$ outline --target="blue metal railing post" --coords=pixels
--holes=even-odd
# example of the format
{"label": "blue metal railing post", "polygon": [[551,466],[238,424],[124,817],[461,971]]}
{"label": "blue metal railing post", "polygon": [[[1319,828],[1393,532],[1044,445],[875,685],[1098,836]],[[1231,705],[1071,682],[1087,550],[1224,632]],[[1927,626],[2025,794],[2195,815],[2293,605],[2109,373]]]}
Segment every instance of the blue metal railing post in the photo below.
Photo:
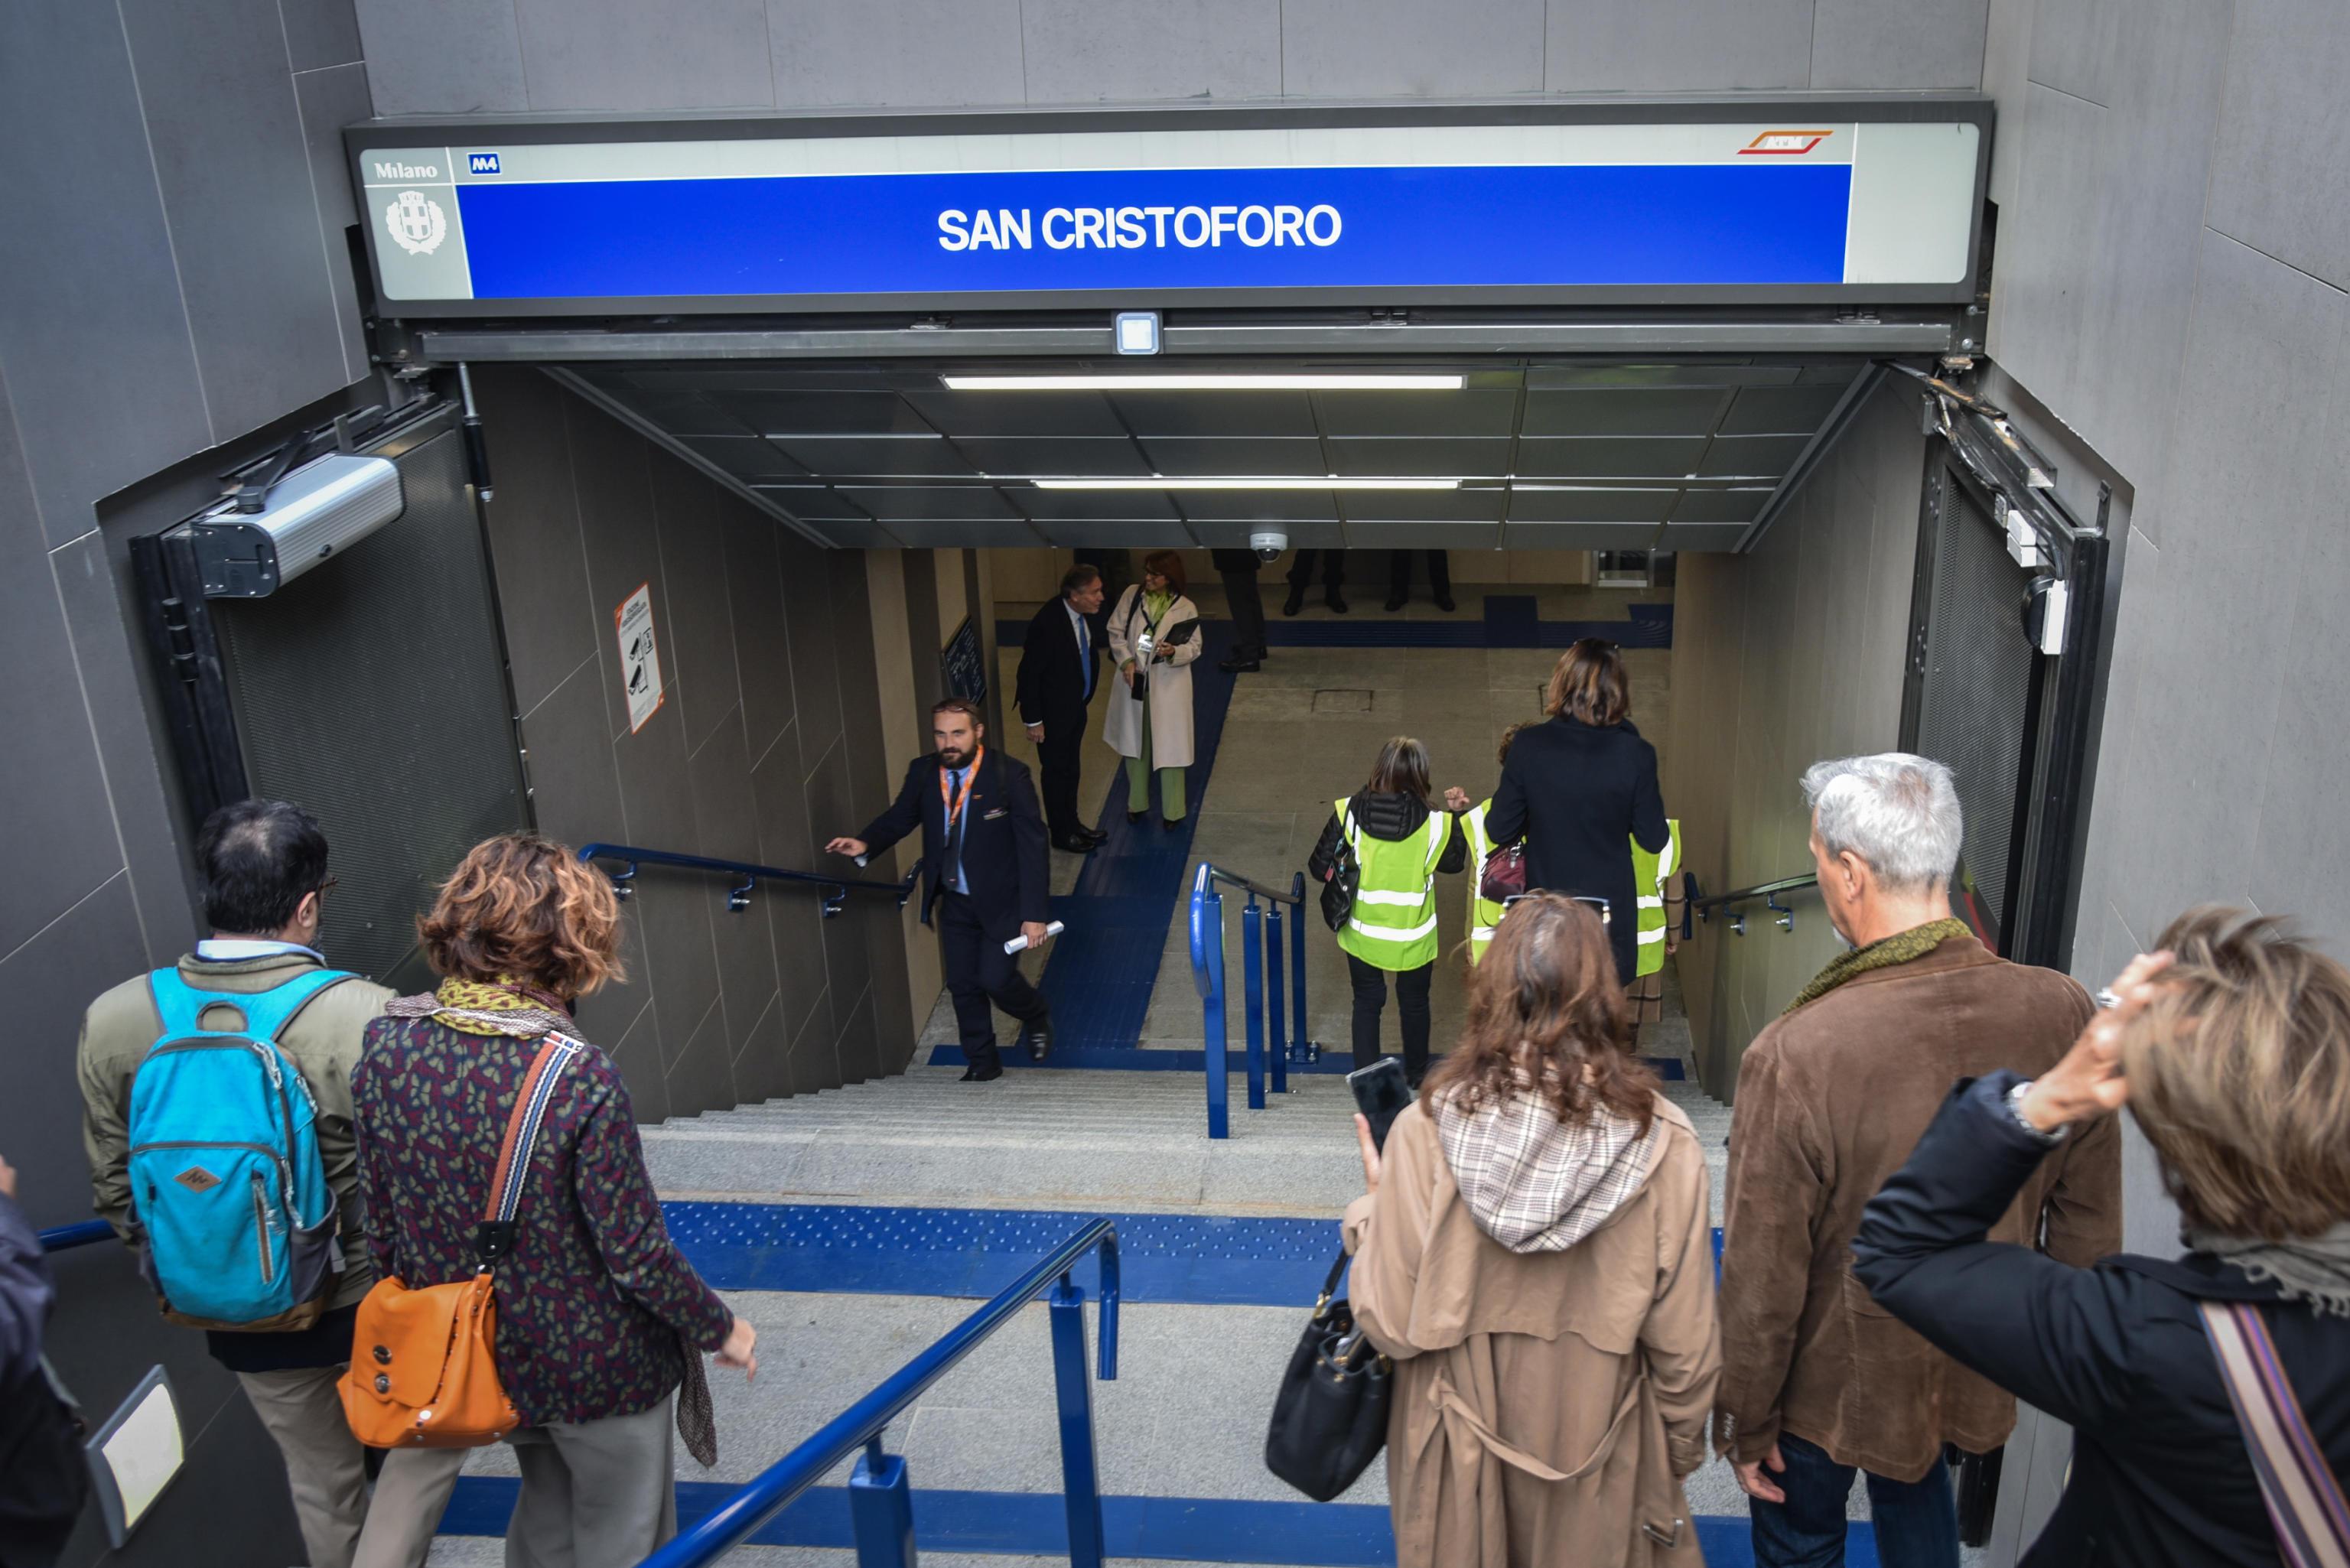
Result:
{"label": "blue metal railing post", "polygon": [[1280,903],[1268,903],[1263,946],[1266,991],[1267,1049],[1273,1095],[1288,1094],[1286,1080],[1287,1049],[1285,1041],[1284,965],[1283,932],[1284,915]]}
{"label": "blue metal railing post", "polygon": [[1256,898],[1252,894],[1242,914],[1245,1009],[1247,1101],[1250,1109],[1258,1110],[1265,1107],[1265,1003],[1262,940],[1262,915]]}
{"label": "blue metal railing post", "polygon": [[1204,867],[1193,893],[1192,948],[1201,980],[1205,1041],[1205,1080],[1210,1138],[1222,1140],[1229,1137],[1227,1043],[1225,1010],[1223,934],[1221,895],[1215,891]]}
{"label": "blue metal railing post", "polygon": [[1291,955],[1293,985],[1292,1004],[1294,1008],[1294,1047],[1302,1064],[1311,1059],[1308,1030],[1305,970],[1305,878],[1302,871],[1294,877],[1293,890],[1297,901],[1297,911],[1291,932]]}
{"label": "blue metal railing post", "polygon": [[1065,1272],[1051,1296],[1049,1307],[1071,1568],[1103,1568],[1106,1545],[1097,1467],[1088,1373],[1085,1351],[1083,1295]]}
{"label": "blue metal railing post", "polygon": [[858,1568],[914,1568],[917,1559],[907,1465],[901,1457],[885,1454],[878,1435],[869,1443],[852,1471],[847,1489]]}

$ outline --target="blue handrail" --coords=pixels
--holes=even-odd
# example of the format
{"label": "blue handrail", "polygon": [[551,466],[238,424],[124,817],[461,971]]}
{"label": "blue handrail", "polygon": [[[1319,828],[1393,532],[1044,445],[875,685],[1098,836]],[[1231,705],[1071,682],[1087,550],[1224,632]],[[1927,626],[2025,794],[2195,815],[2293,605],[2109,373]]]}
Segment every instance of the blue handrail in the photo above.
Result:
{"label": "blue handrail", "polygon": [[[1304,875],[1296,874],[1286,894],[1204,862],[1196,871],[1189,912],[1190,948],[1195,987],[1203,1002],[1208,1128],[1211,1138],[1229,1137],[1227,1039],[1222,884],[1248,896],[1243,917],[1247,1092],[1249,1109],[1264,1109],[1269,1034],[1272,1093],[1287,1094],[1286,1067],[1292,1060],[1303,1065],[1318,1058],[1319,1047],[1308,1039],[1306,1023]],[[1284,989],[1282,932],[1284,905],[1291,908],[1288,981]],[[1288,990],[1294,1033],[1284,1041],[1284,990]]]}
{"label": "blue handrail", "polygon": [[827,919],[842,912],[849,888],[894,893],[901,909],[911,896],[923,866],[919,859],[901,880],[895,882],[835,877],[814,873],[742,862],[598,842],[586,845],[577,853],[582,861],[608,859],[624,862],[626,869],[610,874],[616,894],[624,900],[629,897],[639,863],[725,872],[743,878],[728,895],[729,912],[742,912],[760,880],[785,881],[814,885],[825,889],[820,910]]}
{"label": "blue handrail", "polygon": [[1084,1347],[1083,1295],[1069,1277],[1075,1263],[1097,1248],[1101,1253],[1097,1374],[1104,1382],[1116,1379],[1119,1277],[1115,1221],[1101,1217],[1089,1222],[1015,1282],[847,1410],[730,1497],[709,1517],[644,1560],[639,1568],[703,1568],[741,1544],[853,1452],[864,1448],[848,1486],[859,1568],[909,1568],[912,1562],[911,1500],[904,1459],[882,1452],[881,1437],[888,1425],[957,1364],[1013,1319],[1031,1299],[1048,1288],[1071,1563],[1078,1568],[1100,1568],[1106,1553]]}
{"label": "blue handrail", "polygon": [[113,1234],[112,1227],[104,1220],[94,1220],[41,1231],[37,1236],[45,1252],[54,1252],[99,1242],[111,1239]]}

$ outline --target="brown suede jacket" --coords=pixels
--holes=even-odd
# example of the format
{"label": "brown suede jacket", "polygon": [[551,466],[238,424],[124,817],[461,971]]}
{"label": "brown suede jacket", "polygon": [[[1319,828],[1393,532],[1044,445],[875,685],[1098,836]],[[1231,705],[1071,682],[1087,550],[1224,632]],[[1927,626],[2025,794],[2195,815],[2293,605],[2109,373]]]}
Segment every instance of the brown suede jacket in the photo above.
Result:
{"label": "brown suede jacket", "polygon": [[[1905,1482],[1924,1477],[1947,1442],[1978,1454],[2002,1444],[2015,1423],[2013,1397],[1949,1358],[1877,1306],[1851,1273],[1850,1245],[1866,1204],[1904,1163],[1955,1082],[2005,1067],[2033,1077],[2058,1062],[2095,1010],[2085,990],[2065,975],[1999,960],[1970,937],[1956,937],[1913,961],[1863,973],[1763,1030],[1742,1061],[1731,1139],[1721,1295],[1724,1370],[1715,1408],[1716,1446],[1742,1463],[1763,1457],[1784,1430],[1825,1449],[1835,1460]],[[2106,1117],[2057,1147],[1990,1236],[1991,1241],[2034,1245],[2061,1262],[2085,1267],[2120,1247],[2118,1122]]]}

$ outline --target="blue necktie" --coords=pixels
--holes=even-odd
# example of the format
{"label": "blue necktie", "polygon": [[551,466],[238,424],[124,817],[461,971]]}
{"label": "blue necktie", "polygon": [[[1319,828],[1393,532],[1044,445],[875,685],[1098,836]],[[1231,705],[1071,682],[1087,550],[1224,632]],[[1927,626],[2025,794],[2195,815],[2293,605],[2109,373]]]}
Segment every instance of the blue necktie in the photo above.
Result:
{"label": "blue necktie", "polygon": [[948,871],[946,884],[952,891],[968,896],[969,890],[962,866],[963,831],[963,814],[954,812],[954,805],[962,798],[963,769],[950,769],[948,842],[947,849]]}
{"label": "blue necktie", "polygon": [[1085,618],[1081,614],[1076,618],[1083,679],[1084,698],[1089,701],[1095,677],[1090,657],[1089,631]]}

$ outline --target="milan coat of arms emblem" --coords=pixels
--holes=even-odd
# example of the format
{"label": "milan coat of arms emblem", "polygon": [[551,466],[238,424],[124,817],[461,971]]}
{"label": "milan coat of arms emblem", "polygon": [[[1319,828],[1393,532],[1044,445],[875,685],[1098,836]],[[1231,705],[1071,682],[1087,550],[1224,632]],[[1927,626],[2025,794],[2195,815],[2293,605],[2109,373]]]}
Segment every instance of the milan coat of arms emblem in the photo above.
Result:
{"label": "milan coat of arms emblem", "polygon": [[401,192],[384,212],[390,236],[410,254],[428,254],[436,250],[445,238],[448,225],[441,204],[415,190]]}

